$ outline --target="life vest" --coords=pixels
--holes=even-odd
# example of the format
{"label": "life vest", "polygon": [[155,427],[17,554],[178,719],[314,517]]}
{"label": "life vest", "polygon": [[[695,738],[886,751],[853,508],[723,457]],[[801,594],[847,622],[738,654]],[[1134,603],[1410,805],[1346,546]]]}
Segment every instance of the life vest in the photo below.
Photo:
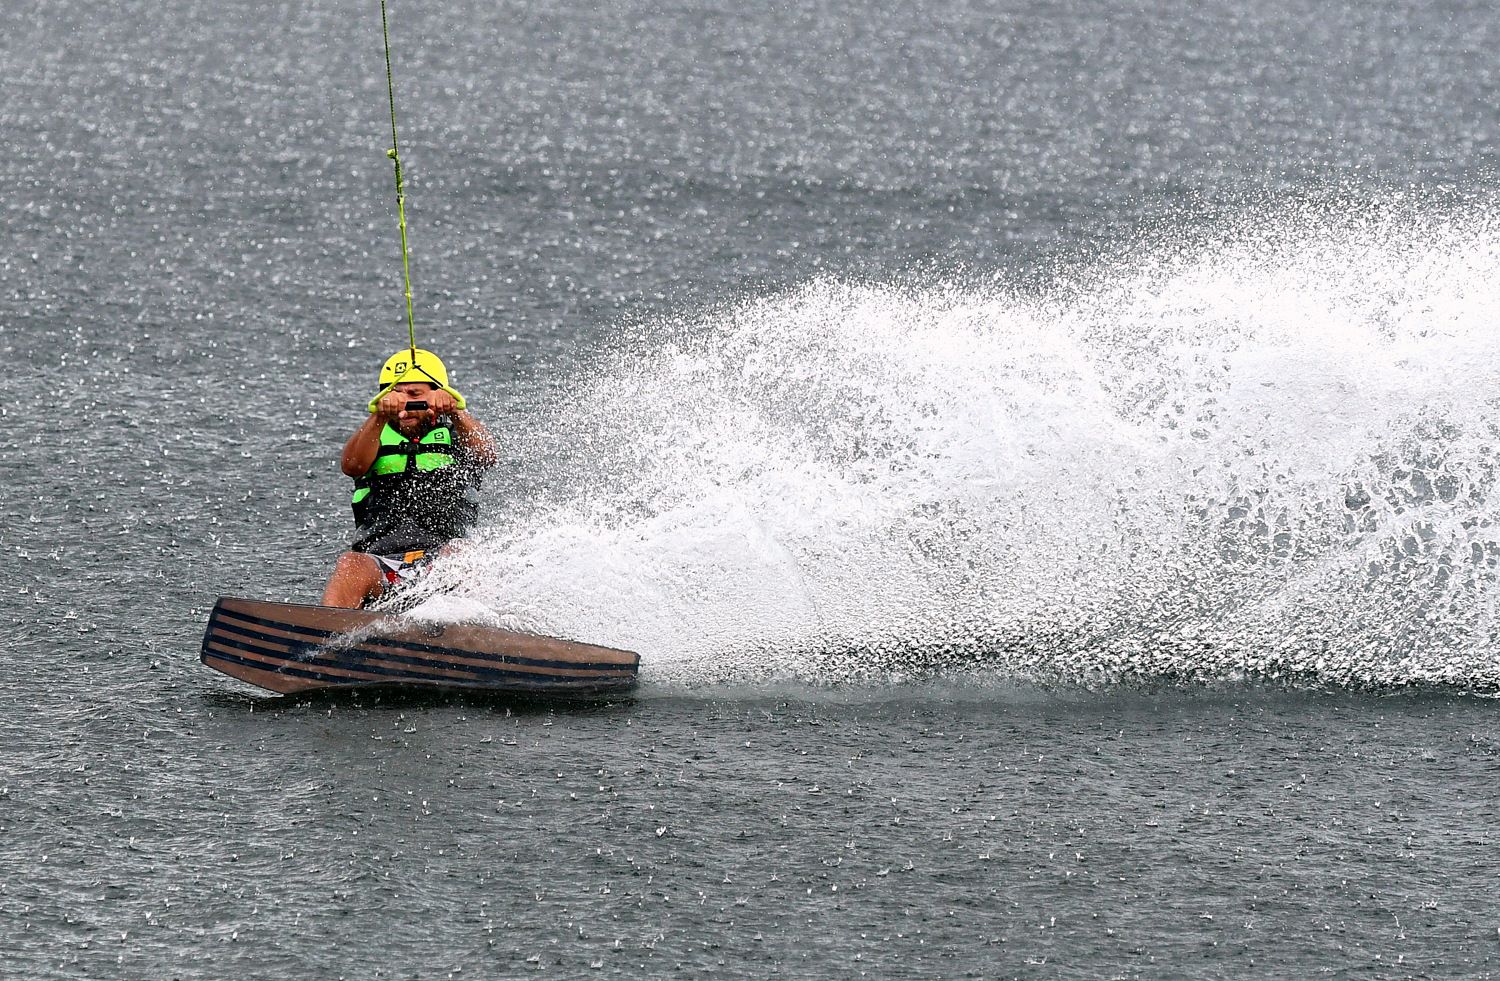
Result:
{"label": "life vest", "polygon": [[434,428],[418,439],[410,439],[388,424],[381,430],[379,451],[367,472],[355,479],[351,503],[358,532],[354,548],[360,551],[379,544],[384,552],[393,534],[401,540],[397,550],[431,547],[464,534],[478,517],[477,489],[478,477],[456,457],[452,429],[445,424]]}

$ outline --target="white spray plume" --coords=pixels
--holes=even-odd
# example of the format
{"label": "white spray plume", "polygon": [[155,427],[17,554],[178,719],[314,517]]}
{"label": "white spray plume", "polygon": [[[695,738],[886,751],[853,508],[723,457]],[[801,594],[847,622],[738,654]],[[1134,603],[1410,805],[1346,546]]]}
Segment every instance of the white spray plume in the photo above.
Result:
{"label": "white spray plume", "polygon": [[1095,682],[1127,678],[1293,677],[1324,685],[1448,684],[1500,689],[1496,612],[1500,501],[1494,487],[1500,440],[1500,233],[1485,214],[1423,222],[1408,213],[1334,223],[1284,218],[1266,231],[1163,247],[1031,293],[979,285],[872,285],[823,280],[681,324],[650,324],[526,428],[550,436],[557,451],[531,463],[548,496],[503,507],[470,551],[425,586],[485,606],[499,623],[641,651],[646,680],[890,680],[916,671]]}

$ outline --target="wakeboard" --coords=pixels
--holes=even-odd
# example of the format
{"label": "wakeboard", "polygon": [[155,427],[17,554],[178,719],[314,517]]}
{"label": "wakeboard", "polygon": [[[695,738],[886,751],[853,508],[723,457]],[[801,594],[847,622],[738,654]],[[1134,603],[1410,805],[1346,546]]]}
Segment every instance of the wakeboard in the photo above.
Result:
{"label": "wakeboard", "polygon": [[201,663],[238,679],[279,694],[288,694],[327,689],[388,688],[439,689],[522,695],[598,695],[625,691],[636,685],[639,657],[632,652],[473,624],[442,623],[367,611],[221,597],[211,613],[202,644]]}

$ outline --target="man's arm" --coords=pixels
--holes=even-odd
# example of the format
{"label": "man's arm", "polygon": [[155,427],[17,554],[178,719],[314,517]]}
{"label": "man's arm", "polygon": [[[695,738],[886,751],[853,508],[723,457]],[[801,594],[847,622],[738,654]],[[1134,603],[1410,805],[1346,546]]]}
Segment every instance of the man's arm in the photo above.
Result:
{"label": "man's arm", "polygon": [[345,444],[341,459],[341,469],[348,476],[352,478],[360,477],[369,470],[378,454],[380,447],[380,435],[386,424],[386,418],[379,414],[371,414],[366,419]]}
{"label": "man's arm", "polygon": [[456,400],[446,390],[436,389],[426,396],[430,410],[435,416],[446,415],[452,420],[456,449],[461,451],[467,464],[482,469],[493,467],[498,461],[498,451],[493,437],[477,419],[465,410],[457,408]]}
{"label": "man's arm", "polygon": [[383,396],[376,405],[375,413],[370,414],[345,444],[341,459],[341,470],[351,478],[360,477],[368,471],[379,454],[381,433],[386,425],[403,415],[408,396],[404,393],[392,391]]}
{"label": "man's arm", "polygon": [[469,463],[482,469],[493,467],[498,461],[498,452],[494,439],[483,425],[465,410],[455,410],[449,413],[452,420],[456,444],[463,449]]}

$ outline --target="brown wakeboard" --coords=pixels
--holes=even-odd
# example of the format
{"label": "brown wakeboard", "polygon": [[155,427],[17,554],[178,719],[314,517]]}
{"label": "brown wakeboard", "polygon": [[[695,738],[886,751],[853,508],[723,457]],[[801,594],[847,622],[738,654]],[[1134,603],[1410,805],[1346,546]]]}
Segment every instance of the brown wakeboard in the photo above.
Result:
{"label": "brown wakeboard", "polygon": [[203,640],[201,658],[203,664],[248,683],[282,694],[328,689],[412,687],[536,695],[603,694],[628,690],[636,684],[639,659],[636,653],[479,625],[436,623],[365,611],[222,597],[213,609]]}

